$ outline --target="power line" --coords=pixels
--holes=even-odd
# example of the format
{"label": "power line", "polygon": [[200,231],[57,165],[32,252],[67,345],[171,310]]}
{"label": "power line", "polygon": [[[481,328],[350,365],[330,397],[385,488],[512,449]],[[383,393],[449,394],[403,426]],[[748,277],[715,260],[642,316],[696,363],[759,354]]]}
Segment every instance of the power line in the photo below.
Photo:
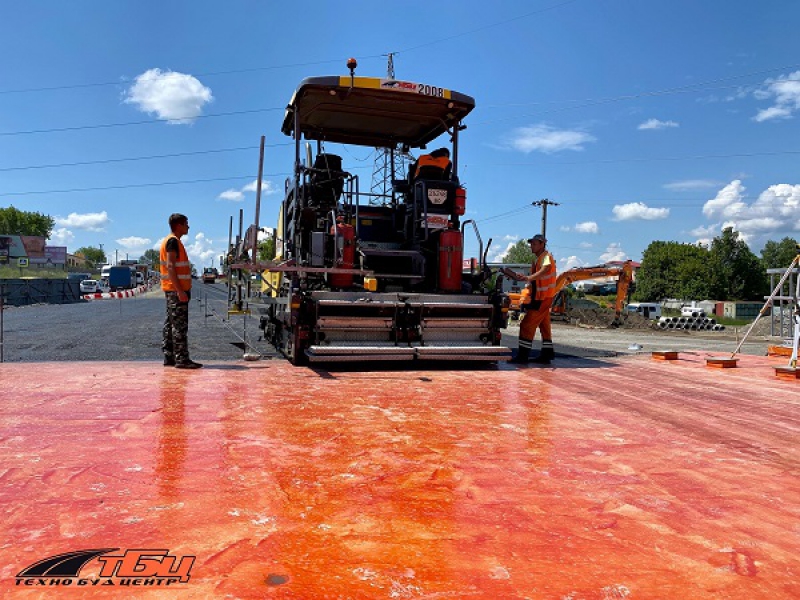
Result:
{"label": "power line", "polygon": [[[132,79],[126,78],[111,82],[98,82],[79,84],[73,84],[57,86],[46,86],[34,88],[25,88],[4,90],[0,90],[0,95],[25,93],[51,91],[97,87],[127,85],[137,82],[150,81],[158,79],[154,77],[137,77]],[[311,66],[336,63],[341,63],[343,59],[307,62],[305,63],[296,63],[280,65],[271,65],[241,69],[198,73],[193,77],[208,77],[250,73],[271,70]],[[366,60],[376,58],[380,58],[384,55],[369,55],[371,56],[360,57],[360,60]]]}
{"label": "power line", "polygon": [[[580,102],[585,103],[579,106],[567,107],[563,110],[588,106],[625,100],[681,93],[740,88],[740,85],[709,88],[705,87],[718,83],[781,71],[800,68],[799,63],[741,74],[707,80],[691,84],[663,89],[603,98],[593,98],[547,101],[543,102],[499,104],[482,106],[481,109],[554,104],[563,104]],[[792,82],[800,80],[800,78],[787,78],[780,81]],[[473,125],[497,122],[493,120],[471,124]],[[531,115],[519,115],[516,117],[522,117]]]}
{"label": "power line", "polygon": [[[648,162],[669,161],[692,160],[710,159],[733,158],[744,158],[766,156],[791,155],[800,154],[800,150],[785,150],[781,151],[767,152],[722,154],[694,155],[665,157],[602,159],[582,161],[556,162],[547,162],[545,166],[561,165],[573,165],[621,163],[632,162]],[[543,167],[546,163],[526,163],[502,162],[500,163],[482,163],[482,166],[504,167]]]}
{"label": "power line", "polygon": [[[153,160],[178,157],[234,152],[258,149],[260,146],[244,146],[246,147],[226,148],[166,154],[98,160],[90,161],[83,161],[67,163],[53,163],[47,164],[0,168],[0,172],[31,170],[92,165],[99,164],[117,163],[133,161]],[[282,146],[293,145],[292,143],[266,145],[269,147],[278,147]]]}
{"label": "power line", "polygon": [[[1,193],[0,197],[9,196],[23,196],[41,194],[41,195],[92,191],[97,191],[116,190],[133,188],[154,187],[201,183],[223,181],[246,180],[253,179],[257,177],[256,175],[245,176],[227,177],[187,180],[134,184],[111,186],[81,188],[77,188],[58,190],[47,190]],[[264,177],[287,175],[285,173],[278,173],[276,174],[263,174]]]}
{"label": "power line", "polygon": [[[384,58],[391,54],[408,53],[418,49],[445,42],[491,28],[503,25],[535,15],[559,8],[579,0],[567,0],[558,4],[533,11],[508,19],[450,36],[431,41],[420,45],[393,52],[387,52],[359,57],[359,60],[368,60],[378,58]],[[44,86],[32,88],[27,88],[0,90],[0,95],[51,91],[109,86],[128,85],[136,82],[153,80],[157,78],[127,78],[114,81],[97,82],[56,86]],[[340,58],[320,61],[312,61],[301,63],[292,63],[281,65],[268,65],[256,67],[199,73],[193,77],[209,77],[250,73],[274,70],[330,64],[340,64],[344,60]]]}
{"label": "power line", "polygon": [[500,26],[538,14],[559,8],[578,1],[579,0],[567,0],[564,2],[539,9],[508,19],[490,24],[461,33],[450,36],[401,50],[393,52],[394,55],[413,51],[433,45],[449,41],[488,29]]}
{"label": "power line", "polygon": [[118,123],[65,127],[35,130],[7,132],[0,132],[0,137],[72,131],[109,128],[159,123],[212,118],[286,110],[285,108],[263,108],[222,113],[217,113],[187,117],[179,117],[155,119]]}

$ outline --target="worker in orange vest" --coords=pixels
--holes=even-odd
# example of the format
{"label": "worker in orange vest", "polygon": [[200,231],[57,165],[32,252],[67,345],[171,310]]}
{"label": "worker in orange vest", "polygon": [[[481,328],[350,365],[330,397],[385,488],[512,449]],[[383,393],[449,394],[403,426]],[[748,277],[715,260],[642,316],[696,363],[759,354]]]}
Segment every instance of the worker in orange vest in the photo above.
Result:
{"label": "worker in orange vest", "polygon": [[450,151],[446,148],[440,148],[428,154],[422,155],[412,165],[409,171],[408,181],[413,184],[414,180],[418,178],[440,180],[449,180],[451,175],[452,165],[450,158]]}
{"label": "worker in orange vest", "polygon": [[524,364],[528,362],[533,340],[537,329],[541,330],[542,340],[542,350],[539,356],[530,362],[540,364],[549,364],[555,358],[552,337],[550,315],[552,300],[555,295],[556,277],[556,261],[546,249],[546,240],[543,235],[538,234],[527,240],[535,257],[531,267],[531,274],[526,276],[507,269],[503,270],[504,274],[518,281],[526,281],[534,290],[523,319],[520,325],[518,353],[510,362],[517,364]]}
{"label": "worker in orange vest", "polygon": [[163,330],[162,345],[164,356],[164,366],[172,366],[182,369],[199,369],[203,365],[189,359],[188,340],[188,313],[192,282],[191,275],[191,263],[180,238],[189,232],[188,218],[184,215],[176,213],[170,216],[168,220],[171,232],[161,243],[160,256],[161,285],[166,297],[166,316]]}

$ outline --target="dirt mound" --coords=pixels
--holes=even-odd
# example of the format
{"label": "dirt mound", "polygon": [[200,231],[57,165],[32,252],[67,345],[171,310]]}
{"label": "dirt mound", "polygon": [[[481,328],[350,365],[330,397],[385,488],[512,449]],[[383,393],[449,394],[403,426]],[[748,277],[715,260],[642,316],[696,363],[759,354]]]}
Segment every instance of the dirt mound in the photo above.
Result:
{"label": "dirt mound", "polygon": [[[600,308],[590,309],[573,308],[568,310],[567,314],[570,323],[576,323],[593,327],[610,327],[614,319],[615,315],[614,310]],[[638,314],[631,313],[623,314],[622,329],[653,329],[655,326],[655,322],[647,319]]]}

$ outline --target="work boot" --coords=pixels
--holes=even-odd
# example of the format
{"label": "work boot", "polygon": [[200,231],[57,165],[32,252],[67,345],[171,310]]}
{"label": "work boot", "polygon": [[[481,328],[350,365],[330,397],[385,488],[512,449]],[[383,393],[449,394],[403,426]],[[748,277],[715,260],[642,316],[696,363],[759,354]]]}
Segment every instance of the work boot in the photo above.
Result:
{"label": "work boot", "polygon": [[203,367],[202,363],[198,363],[190,360],[186,362],[175,363],[175,368],[182,369],[198,369]]}
{"label": "work boot", "polygon": [[535,358],[530,361],[531,363],[538,364],[549,365],[554,358],[555,360],[554,349],[551,347],[547,348],[543,348],[539,355]]}
{"label": "work boot", "polygon": [[174,356],[169,356],[165,355],[164,358],[163,365],[166,366],[175,366],[176,362]]}
{"label": "work boot", "polygon": [[520,347],[517,351],[516,355],[508,362],[512,364],[526,364],[529,362],[530,348],[526,348]]}

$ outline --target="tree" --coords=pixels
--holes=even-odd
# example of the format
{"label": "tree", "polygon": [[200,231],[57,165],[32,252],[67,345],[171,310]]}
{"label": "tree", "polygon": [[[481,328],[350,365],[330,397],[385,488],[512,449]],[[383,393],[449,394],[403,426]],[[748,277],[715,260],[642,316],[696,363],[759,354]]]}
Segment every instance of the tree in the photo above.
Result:
{"label": "tree", "polygon": [[259,260],[274,260],[276,252],[275,245],[275,241],[273,238],[269,238],[259,243],[258,256]]}
{"label": "tree", "polygon": [[53,217],[36,212],[21,211],[11,206],[7,208],[0,208],[0,234],[9,235],[38,236],[49,238],[55,223]]}
{"label": "tree", "polygon": [[93,265],[104,264],[107,262],[106,255],[102,249],[93,247],[82,247],[75,251],[75,256],[81,256]]}
{"label": "tree", "polygon": [[153,249],[147,249],[144,253],[139,259],[139,263],[149,264],[151,269],[154,271],[160,271],[160,251]]}
{"label": "tree", "polygon": [[709,262],[711,269],[711,289],[713,296],[718,300],[761,300],[768,291],[768,280],[762,261],[754,254],[750,250],[745,242],[739,238],[739,233],[734,231],[732,227],[727,227],[722,231],[721,235],[714,238],[709,251]]}
{"label": "tree", "polygon": [[503,263],[508,264],[531,264],[534,259],[534,255],[530,248],[530,246],[526,240],[520,240],[509,249],[503,259]]}
{"label": "tree", "polygon": [[787,269],[798,253],[797,240],[789,237],[784,237],[779,243],[771,240],[767,241],[761,252],[761,256],[764,267],[768,269],[772,268],[776,269],[780,268]]}
{"label": "tree", "polygon": [[641,266],[636,275],[636,290],[634,297],[637,301],[655,302],[666,298],[691,299],[702,299],[710,297],[710,270],[708,262],[708,250],[701,246],[674,242],[654,241],[644,251]]}

